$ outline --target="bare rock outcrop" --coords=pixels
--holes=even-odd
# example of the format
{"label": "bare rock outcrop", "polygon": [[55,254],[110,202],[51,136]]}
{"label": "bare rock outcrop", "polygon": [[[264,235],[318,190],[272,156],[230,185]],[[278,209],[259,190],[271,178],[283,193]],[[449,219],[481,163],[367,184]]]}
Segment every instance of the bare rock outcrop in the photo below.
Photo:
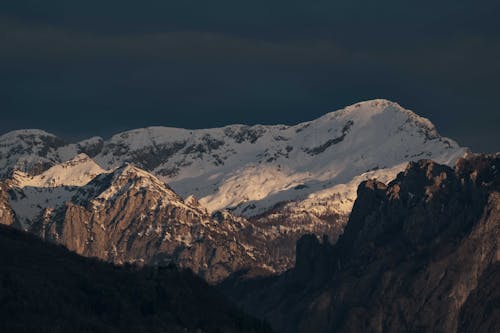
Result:
{"label": "bare rock outcrop", "polygon": [[210,282],[219,281],[238,269],[256,265],[256,257],[260,254],[249,251],[245,245],[248,239],[254,236],[251,226],[243,219],[226,217],[222,221],[211,217],[206,210],[190,201],[185,201],[174,192],[165,184],[150,174],[131,165],[126,165],[109,174],[101,174],[88,184],[77,191],[73,198],[59,209],[53,210],[47,209],[30,227],[30,231],[47,240],[61,244],[81,255],[98,258],[116,263],[154,264],[172,262],[181,267],[190,268]]}
{"label": "bare rock outcrop", "polygon": [[221,287],[247,310],[260,317],[268,319],[278,332],[394,332],[408,331],[467,332],[491,332],[500,324],[498,296],[498,267],[500,260],[500,154],[492,155],[474,155],[458,161],[454,169],[426,160],[412,163],[388,186],[374,181],[363,182],[358,189],[358,196],[344,233],[334,246],[312,240],[311,236],[300,241],[297,250],[297,266],[281,276],[249,280],[234,278],[227,280]]}
{"label": "bare rock outcrop", "polygon": [[17,227],[18,225],[15,215],[10,205],[8,197],[8,192],[7,187],[4,183],[0,182],[0,224]]}

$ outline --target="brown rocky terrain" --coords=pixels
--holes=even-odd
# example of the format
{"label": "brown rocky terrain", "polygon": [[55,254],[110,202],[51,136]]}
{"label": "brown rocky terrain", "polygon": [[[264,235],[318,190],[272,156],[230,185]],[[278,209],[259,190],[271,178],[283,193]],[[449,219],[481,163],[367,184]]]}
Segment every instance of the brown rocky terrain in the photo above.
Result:
{"label": "brown rocky terrain", "polygon": [[268,319],[278,332],[399,332],[403,331],[472,332],[497,332],[500,321],[498,295],[500,244],[500,155],[492,155],[474,155],[458,161],[454,169],[426,160],[412,163],[392,182],[386,185],[373,180],[364,182],[358,187],[358,196],[344,233],[334,246],[326,238],[321,242],[314,236],[305,236],[297,243],[296,267],[277,277],[259,278],[248,278],[244,275],[235,275],[222,284],[221,288],[248,311],[259,317]]}
{"label": "brown rocky terrain", "polygon": [[226,210],[210,214],[193,195],[183,199],[162,181],[150,173],[129,164],[110,172],[103,170],[86,155],[80,155],[75,159],[55,166],[41,175],[31,176],[16,170],[13,178],[4,182],[1,198],[1,223],[29,231],[49,241],[59,243],[82,255],[98,258],[115,263],[154,264],[171,261],[182,267],[190,268],[210,282],[219,282],[235,271],[251,268],[253,272],[266,275],[286,270],[293,265],[295,254],[295,242],[305,233],[329,233],[333,240],[341,233],[345,221],[338,216],[333,216],[329,223],[315,221],[281,220],[269,215],[250,220],[235,216]]}
{"label": "brown rocky terrain", "polygon": [[0,224],[6,225],[9,226],[17,226],[15,214],[10,205],[8,195],[8,189],[6,185],[0,182]]}
{"label": "brown rocky terrain", "polygon": [[[183,199],[162,181],[153,175],[130,164],[120,167],[110,173],[101,169],[87,155],[56,166],[40,176],[31,176],[17,171],[13,178],[5,181],[0,198],[2,215],[0,222],[35,234],[46,240],[61,244],[82,255],[98,258],[115,263],[155,264],[163,262],[174,262],[181,267],[190,268],[210,282],[219,282],[233,272],[249,268],[262,274],[281,272],[292,266],[295,254],[295,243],[302,234],[312,232],[320,234],[331,230],[336,236],[343,230],[336,224],[315,224],[319,228],[307,229],[297,221],[290,223],[260,217],[257,221],[235,216],[227,211],[220,211],[210,214],[193,195]],[[85,170],[89,168],[101,174],[87,176],[80,171],[74,172],[75,167]],[[62,185],[50,179],[63,180],[76,185]],[[87,168],[81,168],[83,162]],[[90,182],[85,184],[87,178]]]}
{"label": "brown rocky terrain", "polygon": [[173,261],[181,267],[189,268],[211,282],[219,281],[234,271],[246,267],[257,266],[256,256],[266,256],[258,250],[250,250],[245,245],[250,239],[254,245],[258,237],[250,224],[244,219],[238,219],[228,214],[214,218],[192,198],[184,201],[166,185],[155,177],[131,165],[127,165],[109,174],[102,174],[78,190],[71,200],[57,210],[47,209],[29,227],[29,231],[47,240],[61,244],[81,255],[98,258],[116,263],[154,264]]}

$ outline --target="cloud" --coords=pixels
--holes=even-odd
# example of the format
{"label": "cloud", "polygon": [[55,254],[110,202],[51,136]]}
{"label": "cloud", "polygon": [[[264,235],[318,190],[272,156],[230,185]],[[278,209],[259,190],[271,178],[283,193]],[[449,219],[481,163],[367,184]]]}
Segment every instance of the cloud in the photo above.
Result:
{"label": "cloud", "polygon": [[[446,134],[482,149],[495,150],[500,139],[496,130],[487,126],[500,120],[496,109],[500,70],[500,26],[496,23],[500,5],[497,1],[470,2],[445,0],[427,5],[423,2],[322,1],[282,1],[242,3],[231,1],[211,2],[191,1],[101,1],[71,2],[59,0],[47,2],[5,0],[0,11],[0,108],[11,113],[0,125],[0,132],[25,126],[42,127],[60,133],[83,136],[98,134],[108,135],[117,130],[139,126],[166,124],[172,126],[195,127],[218,126],[230,123],[290,123],[303,121],[363,99],[381,97],[393,99],[429,118]],[[68,109],[76,115],[67,118]],[[467,121],[473,112],[475,121]]]}
{"label": "cloud", "polygon": [[0,42],[4,47],[0,57],[1,61],[17,61],[22,60],[38,62],[57,62],[108,61],[108,59],[153,60],[175,61],[185,63],[264,63],[277,65],[290,64],[326,64],[337,60],[346,61],[349,56],[346,49],[339,47],[332,42],[321,40],[302,40],[268,41],[200,31],[183,31],[118,35],[114,34],[97,34],[44,26],[37,27],[17,25],[13,25],[0,27]]}

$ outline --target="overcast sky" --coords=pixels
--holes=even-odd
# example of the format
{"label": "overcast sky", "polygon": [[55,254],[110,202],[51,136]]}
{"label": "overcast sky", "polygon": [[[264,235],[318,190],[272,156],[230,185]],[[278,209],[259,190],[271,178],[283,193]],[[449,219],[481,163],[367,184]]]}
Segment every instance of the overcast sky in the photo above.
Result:
{"label": "overcast sky", "polygon": [[218,1],[169,0],[135,1],[2,0],[0,8],[0,134],[18,128],[41,128],[70,140],[96,135],[107,137],[121,130],[154,125],[194,128],[221,126],[233,123],[292,124],[311,119],[359,101],[375,98],[391,99],[431,120],[441,133],[476,151],[499,151],[500,146],[500,1],[468,1],[452,0],[428,1],[334,1],[330,0]]}

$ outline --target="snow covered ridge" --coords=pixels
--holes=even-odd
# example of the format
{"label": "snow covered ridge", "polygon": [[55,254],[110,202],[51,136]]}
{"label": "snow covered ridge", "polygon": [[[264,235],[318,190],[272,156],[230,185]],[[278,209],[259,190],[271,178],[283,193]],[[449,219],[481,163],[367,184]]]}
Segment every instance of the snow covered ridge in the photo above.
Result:
{"label": "snow covered ridge", "polygon": [[263,214],[280,202],[291,202],[288,208],[298,211],[311,208],[322,210],[313,202],[335,198],[335,207],[327,207],[341,213],[349,213],[359,177],[372,176],[390,179],[403,169],[406,162],[426,158],[450,165],[468,151],[454,141],[440,136],[430,121],[404,109],[396,103],[385,100],[373,100],[359,103],[325,115],[315,120],[292,126],[232,125],[221,128],[193,130],[162,127],[151,127],[119,133],[108,140],[96,137],[76,143],[67,143],[53,135],[39,130],[23,130],[8,133],[0,137],[0,176],[9,177],[15,169],[36,177],[24,181],[43,185],[70,184],[69,179],[73,179],[75,186],[89,181],[88,177],[58,176],[63,169],[54,170],[52,176],[41,179],[38,175],[56,164],[70,160],[81,153],[88,154],[101,168],[90,168],[89,175],[114,169],[129,162],[151,173],[170,185],[172,189],[183,197],[194,195],[200,203],[211,211],[230,208],[235,214],[249,217]]}
{"label": "snow covered ridge", "polygon": [[32,176],[21,171],[15,170],[13,174],[13,179],[16,185],[20,187],[25,187],[29,186],[34,187],[47,187],[70,186],[83,186],[89,182],[98,175],[109,172],[102,168],[84,153],[81,153],[70,160],[53,166],[47,170],[38,175]]}

